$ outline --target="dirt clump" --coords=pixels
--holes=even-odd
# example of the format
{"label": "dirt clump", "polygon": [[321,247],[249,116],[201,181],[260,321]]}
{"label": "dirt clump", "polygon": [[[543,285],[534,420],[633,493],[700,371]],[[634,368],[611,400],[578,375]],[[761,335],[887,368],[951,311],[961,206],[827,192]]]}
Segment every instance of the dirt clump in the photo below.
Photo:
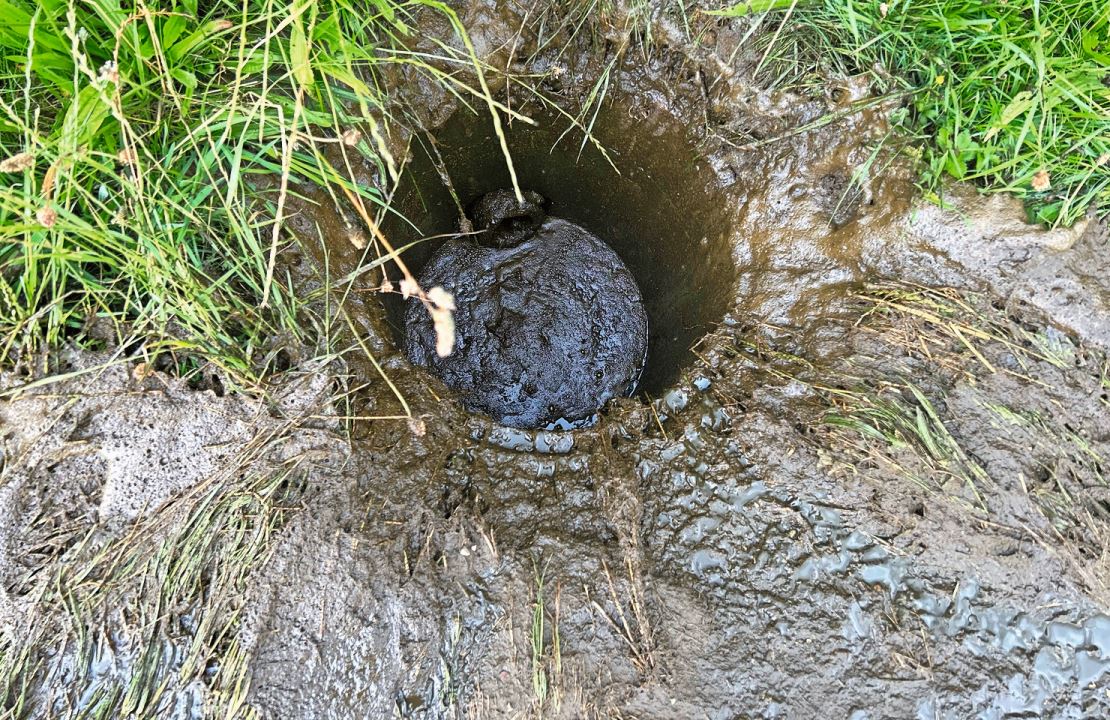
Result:
{"label": "dirt clump", "polygon": [[424,288],[442,287],[453,297],[455,342],[449,353],[441,355],[437,330],[423,304],[413,297],[405,313],[405,353],[414,364],[429,368],[459,395],[467,409],[488,414],[509,427],[559,427],[566,429],[591,421],[606,401],[634,393],[647,356],[648,322],[637,283],[620,258],[600,239],[573,223],[543,215],[543,198],[533,191],[522,206],[509,191],[496,191],[482,198],[475,213],[480,237],[458,237],[443,244],[419,273]]}

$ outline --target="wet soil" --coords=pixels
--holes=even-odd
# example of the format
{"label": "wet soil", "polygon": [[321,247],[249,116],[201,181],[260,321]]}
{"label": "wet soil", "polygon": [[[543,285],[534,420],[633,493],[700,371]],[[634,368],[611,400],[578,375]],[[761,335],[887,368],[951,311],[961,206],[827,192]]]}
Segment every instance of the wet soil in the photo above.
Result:
{"label": "wet soil", "polygon": [[[564,216],[607,239],[638,279],[653,330],[643,396],[612,401],[596,426],[572,432],[516,430],[467,412],[447,388],[397,350],[397,311],[378,295],[378,271],[358,275],[346,304],[359,337],[383,370],[355,354],[275,379],[270,401],[197,392],[157,373],[87,374],[3,401],[2,613],[5,648],[32,648],[44,661],[28,716],[58,715],[145,672],[167,684],[160,716],[198,717],[234,695],[262,717],[903,718],[1101,717],[1110,713],[1110,525],[1105,458],[1109,457],[1107,238],[1099,226],[1049,232],[1021,224],[1017,205],[953,187],[948,210],[913,200],[912,173],[893,160],[880,178],[862,170],[888,129],[882,104],[815,126],[844,93],[809,97],[760,90],[734,23],[711,23],[689,41],[681,23],[661,14],[650,24],[655,50],[642,59],[627,48],[635,31],[619,8],[591,32],[548,45],[520,8],[477,3],[459,9],[483,56],[514,73],[560,71],[544,88],[566,108],[577,109],[620,48],[595,130],[623,173],[594,158],[573,173],[582,136],[553,150],[551,125],[510,136],[518,167]],[[262,520],[268,547],[223,605],[203,593],[153,614],[163,618],[223,618],[228,626],[197,671],[176,659],[202,630],[192,619],[159,636],[170,659],[139,665],[125,643],[91,672],[55,639],[70,637],[75,609],[49,593],[58,564],[72,563],[89,532],[93,549],[126,542],[158,543],[197,508],[196,487],[236,488],[253,474],[295,466],[299,480]],[[423,110],[461,203],[507,183],[492,131],[428,83],[412,83],[410,101]],[[308,282],[355,273],[374,248],[352,240],[351,210],[306,192],[291,225],[308,251],[298,267]],[[452,230],[459,212],[419,135],[411,136],[412,182],[396,199],[414,223],[409,240]],[[104,636],[143,632],[141,577],[92,617]],[[394,388],[408,400],[412,421],[343,419],[404,414]],[[407,252],[416,268],[435,248],[430,240]],[[234,655],[247,670],[229,679],[221,671]],[[829,86],[855,87],[859,80],[829,78]],[[922,286],[954,287],[937,295],[918,292]]]}
{"label": "wet soil", "polygon": [[531,190],[520,203],[512,190],[498,190],[483,196],[474,212],[474,234],[446,241],[420,271],[419,284],[426,289],[442,288],[452,296],[453,331],[438,326],[422,299],[407,299],[404,346],[408,360],[435,373],[472,411],[483,412],[508,427],[570,429],[594,422],[600,408],[611,399],[634,394],[647,356],[648,322],[639,288],[623,262],[604,241],[574,223],[545,215],[543,197]]}
{"label": "wet soil", "polygon": [[[710,166],[674,119],[649,115],[647,109],[636,110],[637,100],[615,96],[594,117],[593,135],[599,146],[585,140],[563,115],[534,102],[525,106],[536,126],[517,121],[506,128],[507,141],[522,187],[538,192],[548,201],[547,214],[575,223],[605,241],[628,267],[642,293],[649,320],[649,354],[641,387],[654,394],[665,388],[689,360],[688,348],[723,318],[736,274],[730,255],[730,211]],[[424,136],[413,140],[411,164],[392,201],[398,214],[387,217],[382,227],[401,246],[432,236],[405,254],[414,268],[421,268],[447,236],[457,230],[460,212],[486,193],[512,185],[497,138],[487,116],[460,109],[434,132],[434,145]],[[398,298],[385,299],[394,329],[402,326]]]}

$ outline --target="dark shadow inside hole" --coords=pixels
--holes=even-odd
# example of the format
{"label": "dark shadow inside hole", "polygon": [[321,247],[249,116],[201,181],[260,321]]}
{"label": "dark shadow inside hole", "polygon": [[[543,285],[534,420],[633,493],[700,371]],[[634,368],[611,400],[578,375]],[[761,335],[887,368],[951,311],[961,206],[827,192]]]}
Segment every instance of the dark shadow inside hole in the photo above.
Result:
{"label": "dark shadow inside hole", "polygon": [[[671,117],[633,118],[625,106],[615,103],[598,114],[592,135],[608,150],[613,164],[591,143],[581,146],[582,134],[577,130],[562,136],[568,121],[557,114],[527,110],[538,123],[534,127],[515,120],[505,133],[522,189],[537,191],[548,200],[547,214],[582,225],[611,246],[636,278],[648,313],[650,333],[648,359],[639,389],[655,395],[670,385],[693,358],[691,346],[723,319],[732,299],[735,270],[729,249],[730,219],[725,193],[719,189],[714,172],[691,144],[684,129]],[[436,148],[464,209],[488,192],[512,187],[510,175],[489,117],[461,111],[434,133]],[[416,136],[412,155],[392,204],[396,211],[382,225],[397,247],[419,239],[458,231],[459,209],[435,166],[435,155],[426,138]],[[444,239],[425,241],[405,252],[405,260],[416,273]],[[403,329],[403,300],[392,294],[385,299],[389,320],[399,340]]]}

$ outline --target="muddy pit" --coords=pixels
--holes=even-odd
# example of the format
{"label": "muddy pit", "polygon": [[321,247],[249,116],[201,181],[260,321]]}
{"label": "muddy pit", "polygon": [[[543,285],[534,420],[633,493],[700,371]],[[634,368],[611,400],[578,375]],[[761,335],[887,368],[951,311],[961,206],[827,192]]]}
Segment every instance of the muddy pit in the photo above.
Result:
{"label": "muddy pit", "polygon": [[[847,182],[888,129],[875,108],[802,132],[839,101],[764,93],[745,74],[755,60],[735,50],[738,33],[726,22],[692,40],[664,17],[654,25],[654,59],[619,64],[593,130],[619,171],[577,133],[538,110],[536,129],[514,121],[508,138],[523,184],[548,196],[556,213],[607,239],[638,279],[653,330],[642,396],[611,402],[596,426],[571,432],[517,430],[466,411],[445,387],[399,352],[400,303],[374,292],[381,278],[367,272],[344,297],[359,338],[378,365],[355,353],[276,376],[266,397],[216,396],[172,378],[120,364],[3,400],[3,518],[0,536],[5,662],[29,688],[18,715],[46,717],[104,704],[149,716],[200,717],[226,711],[272,717],[854,718],[1101,717],[1110,712],[1108,433],[1106,235],[1098,226],[1048,232],[1021,224],[1018,204],[953,188],[954,211],[914,201],[906,169]],[[563,63],[556,99],[573,112],[610,58],[585,44],[556,57],[512,13],[478,3],[463,10],[478,49],[531,70]],[[428,125],[461,205],[509,181],[488,121],[456,109]],[[365,260],[350,236],[351,210],[307,193],[290,225],[308,252],[289,272],[343,278]],[[395,204],[413,223],[384,223],[398,244],[455,230],[459,212],[419,133]],[[152,599],[149,578],[194,577],[163,550],[192,547],[206,537],[197,579]],[[1080,313],[1040,281],[1044,268],[1086,308]],[[420,243],[404,255],[419,268],[441,239]],[[104,358],[77,355],[71,369],[95,369]],[[398,391],[411,407],[412,420],[366,420],[404,414]],[[423,87],[425,108],[450,103]]]}
{"label": "muddy pit", "polygon": [[[657,117],[654,125],[638,119],[628,103],[615,102],[603,108],[594,121],[593,142],[586,141],[559,112],[525,106],[536,125],[515,121],[505,131],[520,187],[537,192],[547,200],[546,214],[575,223],[606,242],[628,267],[641,291],[648,317],[649,337],[648,359],[639,387],[654,396],[666,388],[692,359],[688,348],[724,318],[736,273],[730,253],[731,217],[712,170],[676,121]],[[417,274],[446,236],[458,230],[460,211],[490,192],[511,186],[511,178],[489,117],[463,110],[455,113],[429,138],[418,136],[413,140],[412,159],[393,201],[395,212],[382,227],[401,246],[434,236],[406,253],[406,261]],[[402,300],[392,294],[385,299],[395,342],[403,337]]]}

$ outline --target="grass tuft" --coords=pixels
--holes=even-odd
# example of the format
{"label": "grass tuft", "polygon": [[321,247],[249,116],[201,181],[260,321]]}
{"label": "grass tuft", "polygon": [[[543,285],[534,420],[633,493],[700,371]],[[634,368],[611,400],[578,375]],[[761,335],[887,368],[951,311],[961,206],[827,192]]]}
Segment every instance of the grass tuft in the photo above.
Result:
{"label": "grass tuft", "polygon": [[[394,105],[385,88],[384,72],[400,70],[419,74],[482,100],[497,113],[464,30],[450,7],[431,0],[299,0],[290,4],[273,0],[168,0],[135,5],[114,0],[0,0],[0,255],[0,364],[23,364],[44,372],[43,352],[71,342],[89,348],[116,347],[129,354],[170,355],[181,368],[212,361],[243,383],[271,370],[273,338],[312,346],[330,335],[299,294],[277,260],[296,240],[285,225],[285,202],[300,184],[339,188],[360,206],[382,207],[382,190],[399,175],[388,145]],[[444,15],[460,38],[465,50],[440,56],[409,52],[420,12]],[[361,162],[377,170],[380,188],[351,182],[349,168],[332,166],[326,146],[362,156]],[[460,58],[467,60],[483,88],[470,88],[459,75]]]}
{"label": "grass tuft", "polygon": [[848,0],[771,0],[733,4],[718,13],[736,17],[764,13],[751,22],[763,22],[768,13],[780,20],[792,19],[791,32],[774,34],[769,75],[790,84],[804,83],[811,76],[870,74],[881,94],[895,90],[906,92],[910,101],[890,119],[919,140],[922,180],[927,192],[938,193],[944,177],[977,182],[988,191],[1012,193],[1025,200],[1031,220],[1053,225],[1074,223],[1093,205],[1105,214],[1110,206],[1110,18],[1110,6],[1100,0],[982,2],[978,0],[893,0],[883,3]]}

